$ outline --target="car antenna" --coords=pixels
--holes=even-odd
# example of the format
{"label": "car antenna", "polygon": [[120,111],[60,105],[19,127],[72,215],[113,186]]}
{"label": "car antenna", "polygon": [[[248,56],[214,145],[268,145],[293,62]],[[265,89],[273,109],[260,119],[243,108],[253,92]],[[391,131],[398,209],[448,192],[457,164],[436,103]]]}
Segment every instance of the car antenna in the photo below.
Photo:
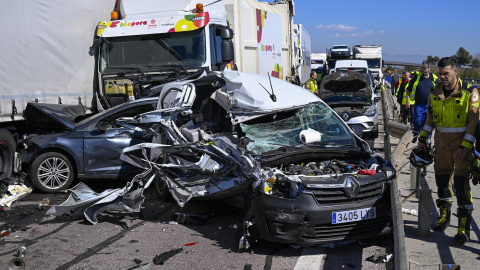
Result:
{"label": "car antenna", "polygon": [[269,72],[267,72],[269,79],[271,87],[272,93],[270,96],[270,98],[271,98],[273,102],[276,102],[277,101],[276,97],[274,93],[273,87],[272,85],[270,76]]}

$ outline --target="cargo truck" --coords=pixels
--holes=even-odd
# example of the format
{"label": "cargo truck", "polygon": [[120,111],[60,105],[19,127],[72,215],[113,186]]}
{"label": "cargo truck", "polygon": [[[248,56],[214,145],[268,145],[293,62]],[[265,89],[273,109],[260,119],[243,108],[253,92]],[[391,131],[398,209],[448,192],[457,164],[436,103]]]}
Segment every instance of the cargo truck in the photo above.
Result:
{"label": "cargo truck", "polygon": [[0,97],[0,177],[9,177],[12,173],[12,161],[18,139],[32,130],[21,114],[29,102],[83,105],[88,112],[95,113],[128,101],[158,94],[165,83],[176,80],[197,78],[204,71],[219,71],[225,68],[271,76],[299,83],[298,63],[309,65],[311,61],[303,62],[297,59],[309,54],[294,54],[293,20],[294,5],[292,0],[269,3],[250,0],[199,1],[195,2],[183,0],[165,2],[160,5],[154,0],[123,1],[119,0],[70,2],[33,0],[28,2],[18,1],[1,1],[0,6],[4,15],[0,20],[5,27],[0,30],[4,36],[15,37],[0,41],[2,65],[0,75],[2,86]]}
{"label": "cargo truck", "polygon": [[304,85],[307,80],[309,79],[311,70],[311,37],[303,26],[302,24],[294,24],[293,37],[293,54],[292,54],[294,66],[293,65],[294,70],[292,70],[292,76],[294,79],[294,83],[298,85]]}
{"label": "cargo truck", "polygon": [[382,69],[383,65],[382,56],[382,45],[354,45],[353,50],[353,55],[354,59],[366,60],[368,64],[369,69],[373,76],[376,81],[377,87],[379,87],[384,84],[383,79],[383,74]]}

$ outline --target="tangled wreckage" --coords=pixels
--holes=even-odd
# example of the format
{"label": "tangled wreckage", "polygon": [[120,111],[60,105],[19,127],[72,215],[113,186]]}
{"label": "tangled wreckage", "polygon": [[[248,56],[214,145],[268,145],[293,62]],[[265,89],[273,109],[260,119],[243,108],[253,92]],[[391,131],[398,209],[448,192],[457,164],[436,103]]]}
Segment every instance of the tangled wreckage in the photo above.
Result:
{"label": "tangled wreckage", "polygon": [[244,199],[240,243],[240,248],[247,248],[260,238],[271,241],[285,243],[311,244],[358,239],[391,232],[390,182],[395,178],[395,170],[388,162],[373,153],[366,142],[361,139],[344,123],[340,117],[321,100],[310,92],[279,79],[227,70],[225,72],[205,74],[195,79],[163,84],[155,111],[117,120],[118,124],[152,135],[152,141],[129,146],[124,149],[120,158],[143,170],[125,188],[96,193],[82,184],[70,189],[71,195],[63,204],[53,207],[46,212],[50,215],[84,215],[90,222],[95,223],[97,214],[106,210],[140,211],[140,206],[144,199],[142,192],[153,182],[159,197],[166,198],[170,196],[182,207],[195,198],[228,198],[239,196]]}

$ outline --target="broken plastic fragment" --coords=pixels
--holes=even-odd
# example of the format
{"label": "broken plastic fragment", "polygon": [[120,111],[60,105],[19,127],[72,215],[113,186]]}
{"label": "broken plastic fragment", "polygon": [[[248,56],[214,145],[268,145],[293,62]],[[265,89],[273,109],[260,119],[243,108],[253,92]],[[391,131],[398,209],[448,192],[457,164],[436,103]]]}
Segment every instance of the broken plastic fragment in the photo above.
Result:
{"label": "broken plastic fragment", "polygon": [[8,230],[2,230],[0,233],[0,235],[1,237],[6,236],[10,234],[10,231]]}
{"label": "broken plastic fragment", "polygon": [[403,213],[415,216],[418,216],[418,214],[417,210],[413,209],[410,209],[402,208],[402,211]]}
{"label": "broken plastic fragment", "polygon": [[22,184],[23,185],[9,185],[7,191],[3,196],[0,201],[0,206],[5,206],[10,207],[11,204],[15,201],[27,195],[32,192],[32,188],[26,186]]}
{"label": "broken plastic fragment", "polygon": [[196,244],[196,242],[191,242],[193,243],[188,243],[184,245],[186,246],[191,246]]}

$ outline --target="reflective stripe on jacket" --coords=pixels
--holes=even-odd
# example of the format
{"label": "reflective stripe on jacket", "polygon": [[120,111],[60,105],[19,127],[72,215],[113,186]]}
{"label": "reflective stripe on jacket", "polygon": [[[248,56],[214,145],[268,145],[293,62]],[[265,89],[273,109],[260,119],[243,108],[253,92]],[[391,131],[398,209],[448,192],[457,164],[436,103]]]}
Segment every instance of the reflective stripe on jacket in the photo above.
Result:
{"label": "reflective stripe on jacket", "polygon": [[[406,83],[405,86],[403,93],[402,101],[402,105],[406,105],[407,99],[407,90],[406,90],[410,82],[410,79],[409,82]],[[410,105],[414,105],[415,103],[415,101],[410,100]]]}

